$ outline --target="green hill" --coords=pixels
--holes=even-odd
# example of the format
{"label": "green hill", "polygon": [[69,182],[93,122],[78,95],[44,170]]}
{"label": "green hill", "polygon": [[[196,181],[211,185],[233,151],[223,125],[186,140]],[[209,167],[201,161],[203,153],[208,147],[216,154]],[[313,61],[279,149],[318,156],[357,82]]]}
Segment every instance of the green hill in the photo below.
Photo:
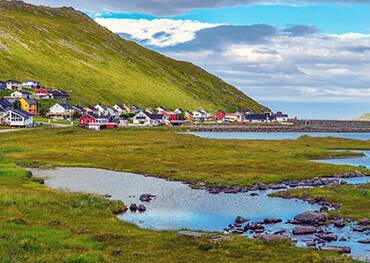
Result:
{"label": "green hill", "polygon": [[224,109],[229,110],[246,109],[259,111],[265,108],[235,88],[191,63],[176,61],[151,50],[144,48],[133,42],[124,40],[98,24],[86,15],[71,8],[58,8],[42,7],[26,4],[20,1],[10,1],[0,0],[0,79],[36,79],[49,87],[56,87],[69,91],[73,102],[82,104],[97,103],[111,104],[121,102],[143,106],[157,106],[161,105],[173,108],[180,106],[186,109],[204,108],[210,110]]}

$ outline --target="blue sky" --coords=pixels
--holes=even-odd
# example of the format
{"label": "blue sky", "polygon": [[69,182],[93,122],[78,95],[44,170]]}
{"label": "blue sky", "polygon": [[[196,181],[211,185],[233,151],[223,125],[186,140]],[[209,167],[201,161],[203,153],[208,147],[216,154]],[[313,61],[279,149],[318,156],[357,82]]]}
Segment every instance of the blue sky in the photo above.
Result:
{"label": "blue sky", "polygon": [[176,59],[189,61],[202,67],[225,80],[274,110],[283,110],[294,116],[305,118],[321,118],[349,119],[370,111],[370,0],[329,0],[325,1],[307,0],[182,0],[107,0],[103,1],[95,0],[88,1],[76,0],[28,0],[32,3],[59,6],[72,6],[87,13],[99,23],[125,38],[131,40]]}

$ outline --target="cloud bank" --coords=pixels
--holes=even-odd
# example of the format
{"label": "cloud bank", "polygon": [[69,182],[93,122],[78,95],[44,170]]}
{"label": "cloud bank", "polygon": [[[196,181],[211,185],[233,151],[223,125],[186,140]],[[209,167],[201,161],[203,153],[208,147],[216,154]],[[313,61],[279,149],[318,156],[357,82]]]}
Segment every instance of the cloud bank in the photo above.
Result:
{"label": "cloud bank", "polygon": [[181,21],[168,19],[146,20],[121,19],[120,21],[102,18],[97,21],[125,37],[177,59],[194,62],[235,85],[249,94],[259,99],[268,99],[309,102],[313,100],[325,102],[338,101],[370,101],[370,35],[364,34],[350,33],[337,35],[320,33],[315,27],[308,25],[289,25],[284,28],[279,28],[269,25],[251,25],[243,26],[206,24],[195,21]]}

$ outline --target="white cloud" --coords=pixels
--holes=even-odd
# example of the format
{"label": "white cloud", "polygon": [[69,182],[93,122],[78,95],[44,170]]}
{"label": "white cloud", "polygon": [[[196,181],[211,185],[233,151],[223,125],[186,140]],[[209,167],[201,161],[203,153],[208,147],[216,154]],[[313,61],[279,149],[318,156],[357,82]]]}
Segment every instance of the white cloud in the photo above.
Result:
{"label": "white cloud", "polygon": [[127,19],[105,18],[96,18],[95,21],[116,33],[123,33],[131,35],[134,40],[145,41],[146,44],[161,47],[173,46],[178,44],[187,42],[193,40],[196,32],[202,29],[215,27],[220,24],[201,23],[203,22],[187,20],[159,19],[150,20],[142,19]]}

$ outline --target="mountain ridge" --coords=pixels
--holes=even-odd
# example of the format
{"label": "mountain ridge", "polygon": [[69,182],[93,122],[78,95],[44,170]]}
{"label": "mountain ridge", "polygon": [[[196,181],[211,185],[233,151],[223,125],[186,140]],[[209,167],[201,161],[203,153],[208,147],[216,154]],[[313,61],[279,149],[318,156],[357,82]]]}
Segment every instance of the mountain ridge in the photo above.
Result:
{"label": "mountain ridge", "polygon": [[0,79],[37,79],[46,86],[60,88],[69,91],[73,102],[79,104],[99,103],[110,104],[121,102],[143,106],[157,106],[162,105],[170,108],[181,107],[185,109],[191,109],[204,108],[210,110],[239,110],[262,111],[267,109],[228,83],[189,62],[177,61],[141,46],[134,42],[125,40],[97,23],[84,13],[69,7],[55,8],[28,4],[21,1],[10,1],[0,0]]}

